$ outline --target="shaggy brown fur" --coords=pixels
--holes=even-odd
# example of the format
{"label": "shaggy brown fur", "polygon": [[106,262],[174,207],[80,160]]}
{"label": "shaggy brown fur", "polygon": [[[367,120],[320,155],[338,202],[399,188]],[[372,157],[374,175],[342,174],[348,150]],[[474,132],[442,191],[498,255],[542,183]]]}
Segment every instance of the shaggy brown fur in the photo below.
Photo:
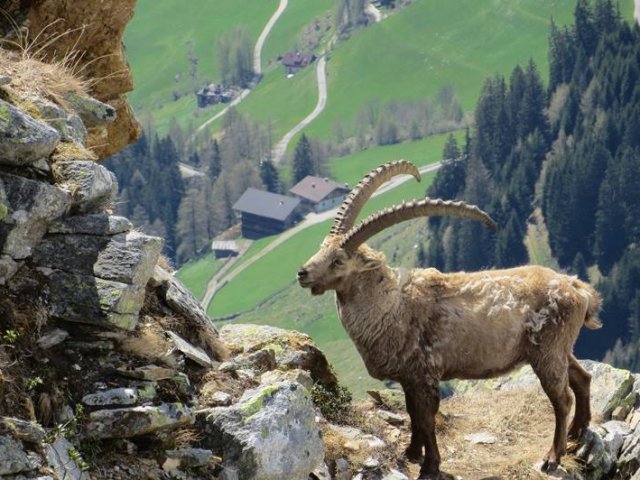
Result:
{"label": "shaggy brown fur", "polygon": [[553,445],[544,458],[543,470],[555,470],[566,450],[567,434],[567,418],[572,402],[569,387],[574,391],[577,411],[568,431],[570,438],[578,439],[587,427],[591,417],[589,402],[590,374],[583,369],[571,352],[581,327],[596,328],[600,326],[596,316],[601,304],[598,293],[591,287],[578,279],[536,266],[468,273],[442,273],[434,269],[415,269],[402,278],[386,265],[384,256],[363,244],[351,252],[342,246],[343,234],[332,234],[325,239],[320,249],[298,272],[299,284],[317,296],[328,290],[336,290],[338,312],[344,326],[360,353],[370,374],[375,378],[397,380],[403,387],[412,426],[411,441],[406,453],[411,460],[420,460],[425,446],[426,452],[419,479],[441,479],[440,460],[435,434],[435,416],[439,406],[438,381],[455,378],[476,379],[498,376],[526,363],[532,366],[553,406],[556,422]]}

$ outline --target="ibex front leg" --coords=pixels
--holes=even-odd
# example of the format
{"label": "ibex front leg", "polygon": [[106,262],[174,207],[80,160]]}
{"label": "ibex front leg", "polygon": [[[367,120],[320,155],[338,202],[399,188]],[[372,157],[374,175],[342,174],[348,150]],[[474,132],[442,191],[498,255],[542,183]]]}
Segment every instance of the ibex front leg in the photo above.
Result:
{"label": "ibex front leg", "polygon": [[416,402],[415,393],[411,384],[403,383],[402,384],[405,395],[405,400],[407,411],[410,417],[411,425],[411,436],[410,443],[404,454],[408,460],[413,463],[418,463],[422,461],[423,457],[423,452],[424,440],[418,424],[418,419],[416,415],[417,408],[422,408]]}
{"label": "ibex front leg", "polygon": [[446,477],[441,475],[440,468],[441,460],[437,444],[435,430],[435,419],[439,406],[439,396],[438,381],[429,379],[427,384],[418,385],[414,383],[411,391],[414,396],[416,408],[415,413],[417,428],[424,443],[425,447],[425,457],[421,467],[419,480],[439,480]]}

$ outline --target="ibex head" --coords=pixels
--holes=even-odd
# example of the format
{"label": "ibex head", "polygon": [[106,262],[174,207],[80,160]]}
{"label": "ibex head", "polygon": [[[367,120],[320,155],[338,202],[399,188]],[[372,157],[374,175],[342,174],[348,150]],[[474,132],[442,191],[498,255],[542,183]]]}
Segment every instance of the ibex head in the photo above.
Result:
{"label": "ibex head", "polygon": [[411,174],[420,182],[420,173],[412,163],[401,160],[382,165],[368,173],[347,196],[334,218],[334,223],[329,234],[324,240],[319,251],[308,260],[298,271],[298,281],[303,288],[310,288],[313,295],[320,295],[329,289],[338,290],[350,281],[353,276],[362,272],[378,268],[383,264],[383,255],[363,244],[368,238],[393,225],[411,219],[424,216],[446,215],[476,219],[495,229],[496,225],[490,216],[475,206],[471,206],[461,202],[426,199],[413,201],[388,208],[369,217],[354,227],[356,219],[366,202],[381,185],[394,176],[404,174]]}

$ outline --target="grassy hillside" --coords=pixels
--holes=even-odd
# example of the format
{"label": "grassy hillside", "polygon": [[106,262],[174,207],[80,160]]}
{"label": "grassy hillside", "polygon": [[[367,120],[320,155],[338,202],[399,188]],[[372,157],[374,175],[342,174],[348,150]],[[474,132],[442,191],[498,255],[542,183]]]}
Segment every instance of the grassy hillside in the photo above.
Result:
{"label": "grassy hillside", "polygon": [[[576,0],[494,0],[490,1],[460,0],[455,2],[426,0],[418,0],[405,9],[380,23],[355,33],[352,38],[335,49],[328,64],[329,80],[329,98],[326,110],[307,130],[311,135],[328,136],[335,121],[350,122],[362,107],[373,101],[384,103],[394,100],[408,100],[435,95],[443,85],[452,85],[465,110],[473,108],[485,78],[496,73],[508,74],[517,63],[524,64],[531,58],[535,59],[545,79],[547,70],[546,52],[549,21],[552,16],[558,24],[569,24]],[[621,8],[625,17],[631,13],[633,0],[621,0]]]}
{"label": "grassy hillside", "polygon": [[[135,82],[135,90],[130,96],[131,103],[138,113],[151,112],[160,120],[169,118],[174,115],[184,119],[195,110],[195,98],[191,93],[182,99],[174,109],[172,91],[192,92],[208,81],[217,81],[219,75],[216,53],[216,39],[232,31],[237,27],[246,27],[254,43],[266,23],[278,6],[278,0],[266,0],[258,2],[250,0],[190,0],[186,3],[173,0],[138,0],[134,16],[125,33],[125,43]],[[198,78],[195,83],[189,76],[188,47],[190,41],[193,45],[193,50],[198,59]]]}
{"label": "grassy hillside", "polygon": [[216,260],[210,252],[209,254],[196,261],[191,261],[180,268],[176,275],[197,298],[201,298],[209,279],[224,265],[224,260]]}

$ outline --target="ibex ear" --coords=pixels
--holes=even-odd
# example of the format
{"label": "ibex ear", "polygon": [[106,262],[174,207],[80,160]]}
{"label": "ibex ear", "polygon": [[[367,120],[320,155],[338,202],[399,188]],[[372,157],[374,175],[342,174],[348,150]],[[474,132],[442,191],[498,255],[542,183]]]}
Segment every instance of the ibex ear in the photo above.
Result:
{"label": "ibex ear", "polygon": [[367,271],[376,269],[381,267],[383,262],[379,259],[367,257],[363,257],[362,260],[362,271]]}

